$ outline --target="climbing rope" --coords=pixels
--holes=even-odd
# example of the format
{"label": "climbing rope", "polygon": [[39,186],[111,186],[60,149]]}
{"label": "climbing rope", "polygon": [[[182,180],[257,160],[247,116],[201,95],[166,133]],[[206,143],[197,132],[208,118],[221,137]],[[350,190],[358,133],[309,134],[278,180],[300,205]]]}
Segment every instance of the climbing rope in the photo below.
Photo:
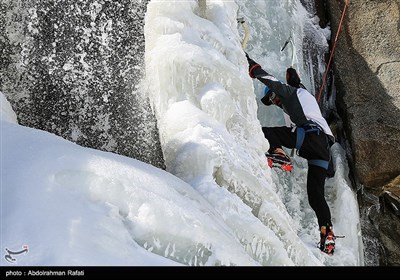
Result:
{"label": "climbing rope", "polygon": [[338,28],[338,29],[334,42],[333,46],[328,63],[326,71],[323,78],[323,82],[322,84],[318,95],[317,98],[318,103],[319,103],[322,92],[325,86],[327,76],[330,66],[335,49],[337,40],[340,32],[347,6],[348,6],[348,0],[346,0],[345,3],[345,4],[340,21]]}

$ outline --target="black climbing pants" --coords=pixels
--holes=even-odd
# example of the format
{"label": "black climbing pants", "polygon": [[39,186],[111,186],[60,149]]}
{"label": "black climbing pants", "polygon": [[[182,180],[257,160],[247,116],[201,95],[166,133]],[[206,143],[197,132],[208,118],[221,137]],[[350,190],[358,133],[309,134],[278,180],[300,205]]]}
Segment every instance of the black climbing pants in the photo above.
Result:
{"label": "black climbing pants", "polygon": [[[327,170],[319,166],[308,164],[307,187],[307,191],[309,203],[311,207],[314,211],[317,217],[319,226],[332,226],[330,210],[325,198],[325,179],[327,175]],[[309,132],[305,134],[303,144],[298,153],[298,155],[308,160],[316,159],[329,161],[330,156],[328,138],[324,132],[320,131],[319,134],[315,132]],[[296,144],[297,131],[292,132],[292,128],[288,127],[261,127],[265,137],[269,141],[270,145],[269,153],[270,153],[276,148],[280,148],[283,146],[289,148],[295,148]]]}

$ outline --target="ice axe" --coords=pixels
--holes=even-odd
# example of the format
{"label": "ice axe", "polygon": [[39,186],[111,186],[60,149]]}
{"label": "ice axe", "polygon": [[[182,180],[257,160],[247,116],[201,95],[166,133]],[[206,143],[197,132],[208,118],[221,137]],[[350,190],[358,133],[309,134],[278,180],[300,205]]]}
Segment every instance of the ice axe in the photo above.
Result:
{"label": "ice axe", "polygon": [[241,43],[243,49],[245,49],[249,38],[249,27],[247,23],[243,17],[239,17],[241,18],[237,18],[237,22],[241,24],[245,32],[244,37]]}
{"label": "ice axe", "polygon": [[286,47],[290,42],[292,46],[292,54],[291,67],[292,67],[294,63],[295,47],[292,40],[292,35],[290,35],[288,39],[286,41],[281,49],[281,52],[283,52]]}
{"label": "ice axe", "polygon": [[281,48],[281,52],[285,49],[288,43],[291,42],[291,35],[284,44],[285,45]]}

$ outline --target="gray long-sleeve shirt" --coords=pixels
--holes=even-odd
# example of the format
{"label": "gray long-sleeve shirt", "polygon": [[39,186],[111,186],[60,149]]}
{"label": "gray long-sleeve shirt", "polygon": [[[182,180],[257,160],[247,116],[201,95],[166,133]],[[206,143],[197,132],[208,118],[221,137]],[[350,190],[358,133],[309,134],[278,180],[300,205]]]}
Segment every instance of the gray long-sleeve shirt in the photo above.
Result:
{"label": "gray long-sleeve shirt", "polygon": [[253,71],[253,75],[277,95],[281,98],[282,108],[289,116],[292,122],[297,126],[301,126],[311,121],[317,123],[324,131],[328,135],[333,136],[331,129],[322,115],[315,97],[308,91],[302,88],[296,88],[281,82],[261,68],[258,68]]}

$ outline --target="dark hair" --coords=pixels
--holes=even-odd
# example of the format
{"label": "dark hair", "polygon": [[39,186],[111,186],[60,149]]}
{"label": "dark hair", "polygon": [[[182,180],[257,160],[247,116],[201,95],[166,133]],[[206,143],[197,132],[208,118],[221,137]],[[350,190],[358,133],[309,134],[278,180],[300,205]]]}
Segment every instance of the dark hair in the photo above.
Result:
{"label": "dark hair", "polygon": [[293,87],[299,88],[301,83],[300,77],[299,76],[294,68],[290,67],[286,70],[287,85],[288,84]]}

